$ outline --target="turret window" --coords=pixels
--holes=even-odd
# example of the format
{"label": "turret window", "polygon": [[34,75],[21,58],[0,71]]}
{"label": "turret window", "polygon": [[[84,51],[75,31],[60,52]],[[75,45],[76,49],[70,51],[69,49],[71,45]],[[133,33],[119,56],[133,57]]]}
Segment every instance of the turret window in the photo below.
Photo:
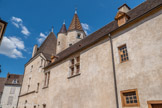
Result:
{"label": "turret window", "polygon": [[72,44],[69,44],[69,46],[72,46]]}
{"label": "turret window", "polygon": [[81,34],[79,32],[77,35],[78,40],[79,39],[81,38]]}

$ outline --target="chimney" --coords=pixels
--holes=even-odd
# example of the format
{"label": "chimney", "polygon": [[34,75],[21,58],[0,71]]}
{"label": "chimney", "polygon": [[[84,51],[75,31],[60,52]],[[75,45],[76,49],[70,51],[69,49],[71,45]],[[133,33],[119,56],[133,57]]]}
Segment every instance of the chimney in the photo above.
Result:
{"label": "chimney", "polygon": [[34,45],[33,50],[32,56],[33,58],[36,53],[38,48],[38,46],[36,45]]}
{"label": "chimney", "polygon": [[126,13],[131,9],[127,4],[124,4],[118,8],[118,11]]}
{"label": "chimney", "polygon": [[123,4],[122,6],[118,8],[118,11],[116,17],[115,15],[115,20],[117,20],[118,24],[118,26],[120,26],[126,23],[129,18],[130,18],[127,14],[127,13],[130,9],[131,8],[127,6],[129,5]]}

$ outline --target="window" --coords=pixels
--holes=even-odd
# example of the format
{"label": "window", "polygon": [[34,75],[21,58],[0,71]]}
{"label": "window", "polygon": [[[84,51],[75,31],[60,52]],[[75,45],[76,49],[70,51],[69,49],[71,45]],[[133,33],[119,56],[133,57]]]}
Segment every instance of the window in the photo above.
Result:
{"label": "window", "polygon": [[121,47],[118,47],[119,52],[120,60],[121,63],[129,60],[128,55],[127,49],[126,45],[122,45]]}
{"label": "window", "polygon": [[50,72],[47,72],[46,74],[45,72],[45,76],[44,87],[48,87],[49,83],[50,76]]}
{"label": "window", "polygon": [[40,67],[44,66],[43,65],[43,59],[41,59]]}
{"label": "window", "polygon": [[123,107],[127,107],[128,105],[128,107],[133,106],[139,106],[139,101],[137,89],[135,89],[131,90],[121,91],[121,95],[122,103]]}
{"label": "window", "polygon": [[17,88],[13,87],[10,89],[10,94],[14,94],[15,93],[15,89]]}
{"label": "window", "polygon": [[39,90],[39,83],[37,83],[37,93]]}
{"label": "window", "polygon": [[70,70],[70,77],[73,76],[78,75],[80,71],[80,56],[79,56],[77,57],[76,57],[70,60],[70,68],[69,66]]}
{"label": "window", "polygon": [[17,79],[14,79],[12,82],[12,84],[17,84]]}
{"label": "window", "polygon": [[32,72],[33,68],[33,64],[30,69],[30,72]]}
{"label": "window", "polygon": [[79,39],[81,38],[81,34],[79,32],[77,35],[78,40]]}
{"label": "window", "polygon": [[148,108],[162,108],[162,101],[160,100],[153,100],[151,101],[147,101],[148,105]]}
{"label": "window", "polygon": [[12,105],[13,100],[13,96],[9,96],[8,99],[8,105]]}
{"label": "window", "polygon": [[43,108],[46,108],[46,104],[43,104]]}
{"label": "window", "polygon": [[69,44],[69,46],[72,46],[72,44]]}
{"label": "window", "polygon": [[60,45],[60,41],[58,41],[58,45]]}

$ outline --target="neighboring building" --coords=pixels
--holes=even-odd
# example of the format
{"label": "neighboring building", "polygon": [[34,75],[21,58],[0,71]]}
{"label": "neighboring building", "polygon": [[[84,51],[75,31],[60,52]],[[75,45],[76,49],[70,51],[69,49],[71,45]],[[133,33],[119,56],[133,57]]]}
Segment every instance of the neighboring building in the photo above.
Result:
{"label": "neighboring building", "polygon": [[0,46],[3,38],[3,37],[7,24],[8,23],[0,19]]}
{"label": "neighboring building", "polygon": [[0,108],[2,108],[1,101],[2,96],[3,92],[4,85],[6,81],[6,78],[0,78]]}
{"label": "neighboring building", "polygon": [[23,77],[23,75],[10,74],[8,73],[4,87],[2,96],[1,101],[2,108],[16,108],[18,100],[18,98],[20,91],[21,86]]}
{"label": "neighboring building", "polygon": [[147,0],[133,9],[131,9],[125,4],[120,7],[115,17],[114,15],[115,20],[88,36],[86,37],[79,20],[77,13],[76,12],[68,30],[67,31],[64,23],[58,35],[57,42],[56,37],[52,31],[40,47],[34,46],[32,58],[27,63],[25,66],[24,78],[18,104],[18,108],[129,108],[162,108],[162,67],[162,14],[162,0]]}

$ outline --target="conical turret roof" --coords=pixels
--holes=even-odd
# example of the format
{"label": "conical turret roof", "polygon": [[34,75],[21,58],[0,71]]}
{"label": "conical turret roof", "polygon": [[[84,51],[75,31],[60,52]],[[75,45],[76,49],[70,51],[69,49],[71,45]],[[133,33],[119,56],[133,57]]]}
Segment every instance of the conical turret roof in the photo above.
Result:
{"label": "conical turret roof", "polygon": [[79,20],[79,18],[76,12],[75,12],[74,16],[68,30],[83,30],[81,24]]}
{"label": "conical turret roof", "polygon": [[67,31],[65,23],[64,22],[59,32],[60,33],[67,33]]}

